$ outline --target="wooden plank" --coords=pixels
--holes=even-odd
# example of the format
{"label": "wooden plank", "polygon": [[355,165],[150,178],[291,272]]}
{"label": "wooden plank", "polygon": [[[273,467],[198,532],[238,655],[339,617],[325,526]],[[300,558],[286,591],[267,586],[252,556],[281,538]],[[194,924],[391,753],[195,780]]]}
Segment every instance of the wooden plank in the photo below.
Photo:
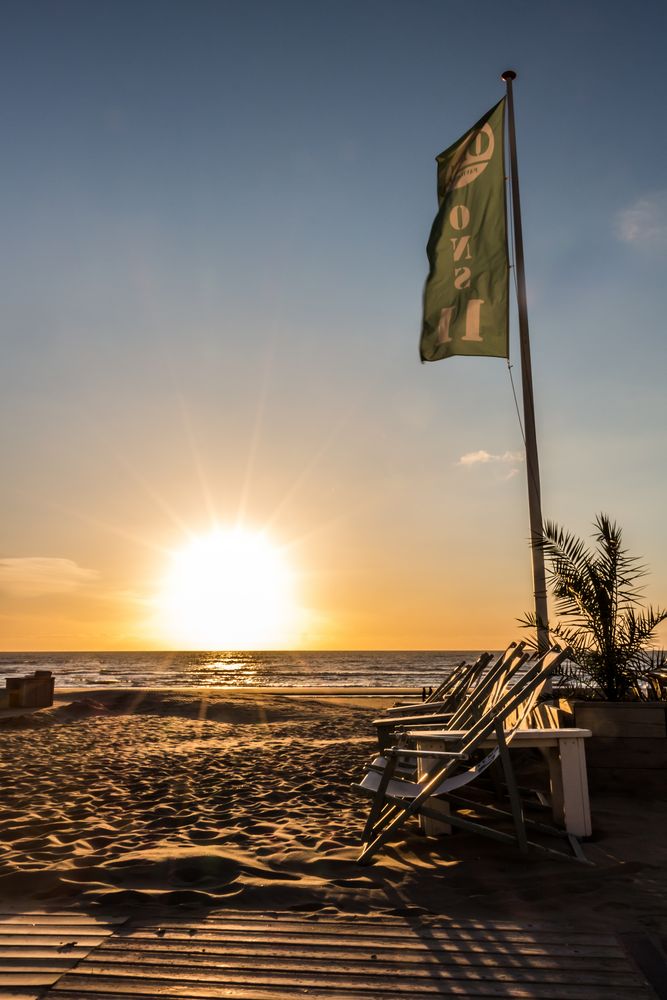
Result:
{"label": "wooden plank", "polygon": [[115,928],[81,914],[19,914],[19,920],[0,923],[0,1000],[6,1000],[2,989],[15,991],[24,1000],[37,1000],[42,987],[55,1000],[261,1000],[293,1000],[302,994],[312,1000],[411,1000],[441,996],[515,1000],[621,1000],[650,1000],[652,993],[612,935],[560,929],[557,924],[539,925],[504,922],[355,917],[247,914],[242,911],[221,911],[200,921],[172,918],[165,922],[116,919]]}
{"label": "wooden plank", "polygon": [[70,956],[63,958],[53,955],[37,958],[29,956],[9,957],[3,957],[0,966],[0,983],[3,974],[8,973],[46,974],[50,972],[59,973],[66,971],[73,963]]}
{"label": "wooden plank", "polygon": [[[360,936],[373,938],[384,943],[391,941],[403,942],[410,938],[456,940],[486,940],[491,932],[509,941],[548,942],[561,943],[564,937],[563,930],[546,932],[533,932],[520,928],[504,931],[497,929],[481,930],[476,928],[454,927],[435,925],[410,925],[394,930],[372,922],[357,927],[346,924],[337,925],[329,923],[325,925],[292,922],[278,926],[272,924],[248,926],[239,921],[222,926],[216,923],[188,924],[161,923],[155,929],[144,925],[137,927],[130,925],[123,937],[133,937],[139,934],[163,937],[166,933],[184,934],[191,938],[204,934],[215,933],[222,938],[231,933],[273,934],[278,935],[288,934],[293,936],[302,933],[314,936],[356,941]],[[576,944],[617,948],[617,939],[611,933],[570,932],[569,937],[576,939]]]}
{"label": "wooden plank", "polygon": [[638,721],[630,719],[626,720],[615,716],[611,718],[600,718],[595,720],[595,730],[593,739],[600,737],[626,737],[643,739],[648,738],[660,738],[665,739],[666,734],[664,721]]}
{"label": "wooden plank", "polygon": [[[291,960],[271,956],[261,957],[250,955],[244,958],[217,959],[193,953],[167,957],[130,952],[115,955],[97,950],[94,956],[95,968],[106,967],[104,974],[117,974],[113,964],[123,965],[123,975],[138,969],[140,975],[153,976],[151,969],[160,969],[181,979],[190,975],[197,980],[205,978],[205,974],[216,972],[228,976],[243,972],[271,972],[288,974],[292,977],[306,971],[309,976],[317,973],[319,981],[327,974],[345,975],[365,982],[369,975],[399,982],[404,979],[465,979],[522,982],[572,983],[608,985],[611,979],[609,969],[597,967],[593,970],[560,965],[546,969],[535,967],[532,962],[525,967],[516,966],[521,955],[501,956],[501,963],[454,962],[445,965],[433,956],[424,957],[418,965],[411,967],[398,960],[392,962],[381,959],[371,960],[367,957],[364,962],[350,963],[346,956],[317,961],[308,954],[294,955]],[[643,979],[624,962],[621,969],[614,974],[613,985],[642,985]],[[90,972],[90,961],[85,964],[85,971]]]}
{"label": "wooden plank", "polygon": [[127,916],[111,916],[100,918],[87,914],[72,912],[65,913],[49,911],[22,911],[18,913],[0,913],[0,925],[24,925],[37,926],[43,924],[58,926],[81,925],[104,929],[122,924],[127,922]]}
{"label": "wooden plank", "polygon": [[116,932],[111,928],[107,928],[99,925],[75,923],[71,924],[62,924],[41,922],[32,924],[27,922],[17,923],[2,922],[0,926],[0,936],[19,936],[27,934],[37,933],[42,936],[55,936],[70,935],[100,939]]}
{"label": "wooden plank", "polygon": [[[434,926],[506,929],[518,929],[522,927],[537,927],[531,920],[521,924],[509,921],[459,920],[420,914],[414,919],[407,917],[381,913],[375,914],[338,914],[305,913],[288,911],[274,912],[252,912],[225,910],[214,910],[207,914],[205,920],[187,922],[192,926],[200,926],[216,922],[241,922],[247,925],[254,924],[279,924],[288,923],[329,925],[334,926],[356,926],[365,924],[380,925],[387,927],[407,928],[415,925]],[[548,930],[557,929],[557,923],[547,923],[538,925]]]}
{"label": "wooden plank", "polygon": [[28,987],[24,988],[20,987],[14,988],[6,988],[0,989],[0,1000],[40,1000],[44,995],[42,988],[35,990]]}
{"label": "wooden plank", "polygon": [[553,921],[538,921],[528,920],[519,922],[502,920],[458,919],[420,914],[414,918],[381,913],[376,915],[358,914],[330,915],[315,913],[298,913],[287,911],[269,912],[236,911],[223,909],[211,911],[203,921],[170,918],[162,926],[183,925],[198,927],[220,922],[227,924],[230,920],[242,923],[246,926],[257,923],[274,925],[288,923],[296,923],[300,926],[316,924],[321,925],[357,927],[364,924],[385,928],[392,926],[408,930],[416,926],[427,927],[478,929],[497,931],[514,930],[563,933],[563,925]]}
{"label": "wooden plank", "polygon": [[[302,993],[312,1000],[340,1000],[344,997],[357,999],[367,997],[373,1000],[411,1000],[415,997],[450,996],[497,998],[501,997],[507,1000],[600,1000],[600,990],[596,987],[550,984],[522,984],[483,982],[468,980],[415,983],[407,990],[386,989],[373,985],[370,980],[361,986],[331,988],[323,985],[316,976],[309,987],[300,981],[268,982],[218,982],[214,983],[162,981],[119,977],[106,978],[78,973],[66,975],[54,988],[53,996],[63,1000],[63,993],[81,1000],[87,997],[113,996],[118,1000],[123,999],[177,997],[183,1000],[221,1000],[228,997],[237,1000],[275,1000],[280,997],[295,997]],[[619,991],[610,983],[604,990],[604,1000],[650,1000],[650,995],[644,987],[621,987]]]}
{"label": "wooden plank", "polygon": [[589,766],[596,767],[623,768],[645,768],[649,770],[667,770],[667,738],[609,738],[596,736],[589,741],[586,750]]}
{"label": "wooden plank", "polygon": [[223,912],[202,921],[170,919],[162,923],[133,923],[107,938],[51,989],[56,1000],[167,1000],[292,1000],[302,994],[312,1000],[413,1000],[438,996],[517,1000],[622,1000],[650,1000],[653,994],[612,935],[560,929],[555,923],[544,929],[506,922],[505,929],[491,922],[435,921],[371,918],[327,918]]}
{"label": "wooden plank", "polygon": [[[386,947],[378,947],[372,950],[366,949],[353,953],[348,949],[341,953],[341,948],[311,946],[306,950],[298,946],[224,945],[203,945],[192,943],[175,946],[173,942],[151,944],[132,941],[131,953],[140,956],[162,956],[187,957],[194,955],[222,960],[254,956],[258,958],[307,958],[312,961],[331,960],[342,953],[348,966],[375,961],[396,962],[406,966],[434,960],[442,964],[479,965],[501,966],[505,964],[516,965],[517,957],[525,954],[519,945],[508,941],[495,951],[469,950],[463,947],[446,950],[431,948],[408,950],[397,950]],[[611,971],[624,968],[627,964],[624,957],[618,952],[604,957],[572,955],[568,956],[568,964],[579,969],[598,969],[602,966]],[[530,955],[531,968],[562,969],[564,959],[547,948],[544,953]],[[125,954],[127,945],[113,940],[95,951],[95,955],[114,962],[112,956]]]}
{"label": "wooden plank", "polygon": [[[259,1000],[293,1000],[302,995],[310,1000],[382,1000],[412,1000],[413,994],[402,992],[382,993],[365,991],[347,995],[336,991],[306,990],[297,993],[293,990],[233,987],[221,987],[214,993],[180,993],[179,1000]],[[568,1000],[561,996],[554,998],[553,992],[538,998],[534,992],[524,990],[518,992],[503,985],[502,992],[487,992],[469,991],[466,983],[461,987],[443,988],[437,996],[479,997],[483,1000],[495,1000],[498,996],[510,1000]],[[116,989],[90,992],[78,989],[74,992],[67,990],[49,995],[60,1000],[98,1000],[102,997],[114,996],[114,1000],[161,1000],[165,994],[148,992],[136,993],[120,993]],[[656,1000],[655,994],[633,990],[610,1000]],[[582,1000],[601,1000],[599,989],[595,987]]]}
{"label": "wooden plank", "polygon": [[659,727],[660,734],[664,737],[667,733],[667,713],[664,703],[620,703],[606,703],[602,706],[582,703],[577,704],[575,710],[576,725],[585,728],[592,728],[596,736],[600,731],[600,726],[605,727],[609,725],[616,727],[616,732],[622,736],[624,728],[629,726],[641,728],[646,725]]}
{"label": "wooden plank", "polygon": [[[309,927],[308,932],[279,934],[236,931],[217,932],[199,931],[195,936],[179,931],[155,931],[135,930],[123,935],[125,942],[137,939],[149,940],[157,938],[164,941],[186,941],[217,942],[224,944],[239,942],[255,945],[295,945],[303,948],[312,945],[327,946],[340,950],[342,946],[341,936],[334,934],[311,934]],[[470,941],[463,939],[454,940],[446,931],[420,931],[419,935],[413,933],[406,939],[395,938],[392,946],[400,950],[458,950],[462,949],[483,951],[504,950],[508,945],[499,936]],[[593,945],[579,945],[575,939],[556,943],[525,943],[521,949],[524,954],[579,955],[598,958],[603,961],[618,951],[617,946]],[[386,938],[380,935],[359,934],[344,945],[349,948],[372,950],[386,946]]]}
{"label": "wooden plank", "polygon": [[23,928],[21,932],[4,934],[4,931],[0,932],[0,946],[17,946],[21,945],[32,946],[53,946],[55,950],[59,947],[72,946],[92,948],[103,942],[106,938],[98,934],[94,937],[75,933],[61,934],[44,934],[40,933],[30,934],[28,929]]}
{"label": "wooden plank", "polygon": [[[84,914],[61,913],[52,911],[8,913],[0,914],[0,1000],[13,996],[27,1000],[42,995],[45,989],[52,986],[80,960],[112,933],[103,918],[90,917]],[[118,925],[126,918],[113,918],[114,924]]]}
{"label": "wooden plank", "polygon": [[[250,1000],[294,1000],[302,995],[310,1000],[410,1000],[415,994],[394,991],[390,993],[361,991],[351,994],[319,989],[298,991],[290,989],[234,986],[217,988],[215,992],[189,992],[176,994],[180,1000]],[[112,988],[102,990],[98,989],[72,992],[65,990],[52,995],[59,1000],[98,1000],[102,997],[113,996],[115,1000],[163,1000],[165,994],[161,992],[122,993]],[[533,1000],[532,994],[509,992],[506,988],[501,994],[493,993],[471,993],[466,990],[448,989],[443,988],[437,996],[456,996],[469,997],[474,995],[486,1000],[491,1000],[499,995],[510,1000]],[[648,1000],[645,994],[630,998],[630,1000]],[[590,994],[587,1000],[599,1000],[599,996]]]}
{"label": "wooden plank", "polygon": [[[159,924],[160,931],[187,928],[189,932],[209,931],[213,928],[228,931],[249,929],[280,933],[290,930],[294,932],[324,933],[357,938],[359,934],[371,932],[384,940],[388,938],[404,940],[406,935],[424,935],[439,932],[449,937],[460,938],[484,938],[489,933],[500,934],[512,940],[545,940],[562,941],[564,935],[562,926],[537,925],[533,928],[528,921],[524,924],[461,922],[422,920],[411,922],[404,920],[400,923],[385,926],[383,917],[355,920],[330,918],[302,920],[286,917],[276,921],[259,917],[249,922],[244,917],[224,920],[213,917],[202,922],[164,921]],[[570,935],[575,934],[577,942],[584,944],[603,944],[613,947],[618,946],[615,936],[609,933],[573,930],[569,927]],[[147,925],[141,924],[142,929],[148,930]]]}
{"label": "wooden plank", "polygon": [[[54,953],[54,949],[48,946],[40,947],[34,947],[28,945],[16,947],[0,947],[0,969],[4,963],[14,959],[31,959],[38,960],[44,958],[49,959]],[[66,953],[69,960],[83,957],[89,953],[90,948],[68,948]]]}
{"label": "wooden plank", "polygon": [[25,986],[29,988],[51,986],[55,984],[56,980],[60,978],[62,972],[52,973],[36,973],[6,972],[0,971],[0,987],[18,987]]}
{"label": "wooden plank", "polygon": [[[175,997],[179,1000],[282,1000],[294,1000],[301,995],[311,1000],[363,1000],[410,1000],[415,994],[393,991],[393,993],[358,991],[352,994],[320,989],[302,989],[277,987],[229,985],[221,984],[211,988],[195,984],[179,986],[160,985],[156,988],[144,983],[126,983],[120,984],[98,980],[80,980],[58,985],[50,995],[56,1000],[98,1000],[102,997],[112,997],[116,1000],[162,1000],[166,997]],[[504,993],[505,998],[513,994]],[[441,993],[436,995],[453,995]]]}
{"label": "wooden plank", "polygon": [[[246,936],[259,941],[267,939],[267,935],[276,940],[286,941],[308,937],[319,939],[331,939],[335,944],[341,939],[353,941],[369,939],[381,942],[393,941],[400,943],[416,936],[424,940],[448,940],[453,938],[485,940],[490,934],[502,937],[513,935],[519,939],[553,941],[557,943],[563,940],[564,934],[562,927],[559,933],[535,932],[519,928],[509,931],[497,929],[480,930],[476,928],[452,928],[448,926],[415,924],[396,929],[386,928],[375,922],[358,928],[332,925],[323,926],[311,923],[283,925],[245,925],[241,922],[222,926],[216,923],[206,923],[194,925],[169,923],[165,922],[153,925],[131,924],[122,932],[123,939],[137,936],[154,937],[195,937],[226,940],[228,935]],[[617,947],[616,939],[610,934],[572,931],[567,937],[602,946]]]}

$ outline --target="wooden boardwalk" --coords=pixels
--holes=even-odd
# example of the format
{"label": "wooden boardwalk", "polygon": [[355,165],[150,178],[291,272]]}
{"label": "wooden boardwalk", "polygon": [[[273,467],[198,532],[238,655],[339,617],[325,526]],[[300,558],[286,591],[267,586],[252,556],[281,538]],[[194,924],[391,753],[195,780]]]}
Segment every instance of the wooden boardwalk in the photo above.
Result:
{"label": "wooden boardwalk", "polygon": [[222,910],[201,918],[104,918],[77,912],[0,914],[0,1000],[163,1000],[167,998],[221,1000],[282,1000],[304,997],[314,1000],[396,1000],[441,997],[501,998],[520,1000],[653,1000],[656,996],[613,935],[564,929],[555,925],[392,916],[342,918],[293,913],[262,913]]}
{"label": "wooden boardwalk", "polygon": [[101,918],[70,911],[66,913],[52,913],[36,912],[0,914],[0,1000],[34,1000],[48,994],[50,987],[55,985],[67,971],[74,967],[125,922],[122,918]]}

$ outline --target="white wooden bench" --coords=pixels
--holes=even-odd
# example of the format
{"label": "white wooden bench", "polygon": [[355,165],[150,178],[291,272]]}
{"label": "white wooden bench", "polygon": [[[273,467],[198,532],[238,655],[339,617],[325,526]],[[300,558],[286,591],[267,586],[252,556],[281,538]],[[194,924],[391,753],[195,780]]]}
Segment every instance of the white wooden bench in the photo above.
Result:
{"label": "white wooden bench", "polygon": [[[554,821],[576,837],[589,837],[592,832],[584,740],[592,735],[590,730],[569,728],[516,729],[509,748],[537,748],[545,755],[549,766],[552,806]],[[408,734],[413,740],[418,750],[447,750],[447,741],[463,737],[463,732],[433,730],[414,730]],[[452,832],[446,820],[446,802],[434,800],[435,807],[443,813],[443,823],[425,819],[423,824],[425,832],[433,835]],[[418,760],[419,774],[424,773],[433,763],[432,759],[425,757]],[[494,746],[495,738],[490,736],[483,746]]]}

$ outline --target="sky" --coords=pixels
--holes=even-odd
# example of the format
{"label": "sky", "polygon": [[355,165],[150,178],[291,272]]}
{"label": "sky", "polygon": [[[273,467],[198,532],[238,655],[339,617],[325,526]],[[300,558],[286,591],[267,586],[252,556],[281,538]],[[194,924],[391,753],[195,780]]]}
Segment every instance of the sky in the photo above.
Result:
{"label": "sky", "polygon": [[[667,198],[664,49],[667,9],[662,0],[456,3],[445,0],[251,0],[231,2],[4,0],[0,48],[2,365],[0,372],[0,646],[6,650],[138,649],[235,642],[309,649],[470,649],[502,647],[519,633],[515,621],[533,606],[523,443],[505,360],[457,357],[421,366],[418,345],[428,232],[436,210],[435,159],[503,96],[502,70],[513,68],[526,269],[544,516],[588,536],[596,513],[606,511],[623,526],[626,545],[648,565],[646,600],[667,604],[665,433]],[[289,589],[289,607],[274,606],[240,584],[243,566],[218,545],[226,530],[241,530],[282,561],[275,586]],[[199,592],[192,571],[164,596],[192,544],[208,551],[200,577],[217,561],[226,596],[206,605],[212,629],[187,633],[180,604]],[[223,625],[231,608],[252,623],[242,635]],[[512,315],[511,374],[520,384],[516,320]],[[270,570],[245,560],[266,581]]]}

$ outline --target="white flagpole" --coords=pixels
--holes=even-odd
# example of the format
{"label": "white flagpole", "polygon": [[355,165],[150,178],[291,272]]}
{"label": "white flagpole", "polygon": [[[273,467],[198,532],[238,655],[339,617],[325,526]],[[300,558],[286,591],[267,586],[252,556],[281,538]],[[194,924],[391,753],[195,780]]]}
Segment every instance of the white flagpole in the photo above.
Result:
{"label": "white flagpole", "polygon": [[507,70],[502,75],[502,80],[506,83],[510,155],[515,259],[519,329],[527,477],[535,611],[538,623],[537,640],[540,653],[549,647],[547,596],[544,557],[542,549],[534,544],[543,538],[539,465],[536,434],[525,276],[518,176],[512,82],[516,77],[514,70]]}

